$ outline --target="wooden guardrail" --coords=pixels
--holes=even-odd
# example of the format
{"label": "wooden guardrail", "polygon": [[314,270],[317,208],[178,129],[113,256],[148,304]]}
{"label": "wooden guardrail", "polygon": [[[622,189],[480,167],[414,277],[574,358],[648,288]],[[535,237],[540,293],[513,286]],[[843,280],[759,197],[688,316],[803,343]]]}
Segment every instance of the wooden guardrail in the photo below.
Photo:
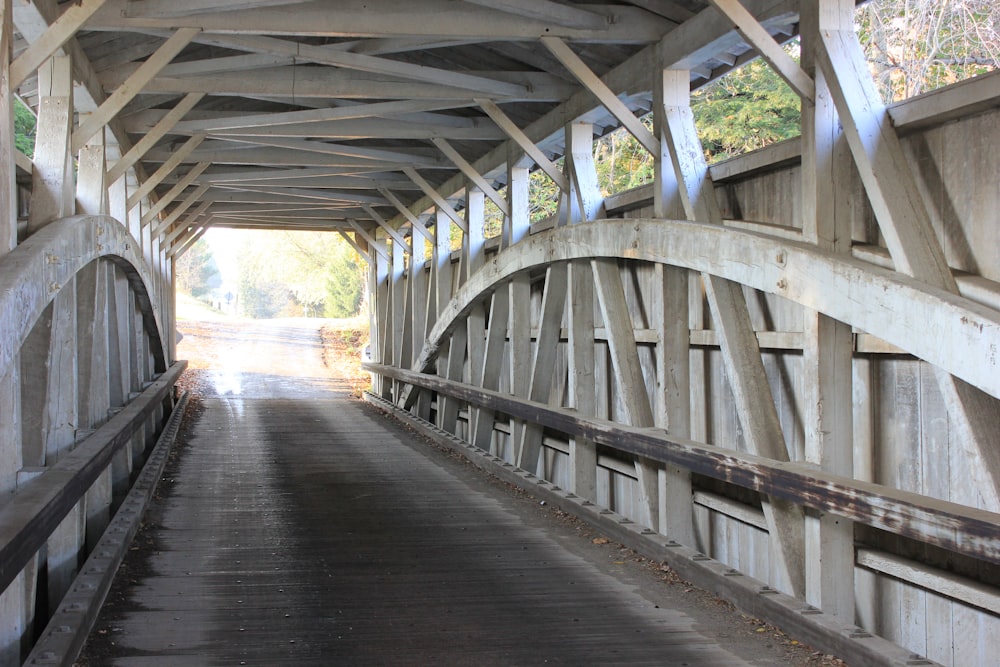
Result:
{"label": "wooden guardrail", "polygon": [[114,455],[129,443],[136,431],[142,428],[158,406],[166,400],[187,363],[182,361],[173,364],[132,401],[35,479],[31,480],[0,509],[0,590],[5,590],[87,492],[100,475],[112,462]]}

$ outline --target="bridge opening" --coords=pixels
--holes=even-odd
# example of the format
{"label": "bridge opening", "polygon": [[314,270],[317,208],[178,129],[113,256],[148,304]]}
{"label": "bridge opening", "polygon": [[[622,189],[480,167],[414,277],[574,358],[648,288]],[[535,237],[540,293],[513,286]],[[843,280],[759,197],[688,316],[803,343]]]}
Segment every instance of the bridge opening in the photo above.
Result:
{"label": "bridge opening", "polygon": [[[321,3],[301,0],[34,0],[0,3],[0,324],[0,663],[16,664],[49,641],[78,649],[85,592],[106,590],[105,531],[128,534],[156,471],[157,443],[169,441],[184,406],[177,341],[179,268],[197,258],[210,229],[252,225],[281,232],[303,229],[342,239],[362,258],[369,337],[366,402],[561,506],[590,514],[613,537],[853,663],[982,664],[1000,651],[1000,448],[1000,270],[997,34],[998,10],[989,0],[856,2],[849,0],[613,0],[608,2],[432,0]],[[761,138],[729,102],[761,99],[764,79],[720,84],[722,137],[695,121],[707,88],[731,71],[781,77],[784,105],[762,104],[788,139]],[[319,301],[304,289],[275,306],[264,262],[215,301],[312,322]],[[38,115],[33,155],[16,150],[17,99]],[[299,421],[337,431],[320,407],[291,402]],[[294,389],[292,376],[259,371],[277,400]],[[289,320],[267,332],[273,344],[300,340]],[[632,138],[603,150],[592,143],[621,125]],[[625,165],[628,180],[602,175],[605,162]],[[220,402],[253,400],[249,382]],[[340,392],[317,374],[307,377],[316,390]],[[712,157],[763,144],[763,148],[713,162]]]}

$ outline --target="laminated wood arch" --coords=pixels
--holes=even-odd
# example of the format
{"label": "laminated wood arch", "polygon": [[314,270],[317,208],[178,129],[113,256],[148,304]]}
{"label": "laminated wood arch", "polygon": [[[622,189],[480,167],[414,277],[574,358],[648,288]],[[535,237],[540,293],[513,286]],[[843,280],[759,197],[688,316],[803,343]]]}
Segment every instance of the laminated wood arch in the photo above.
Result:
{"label": "laminated wood arch", "polygon": [[161,373],[166,369],[165,354],[158,314],[154,310],[147,285],[148,280],[136,242],[119,222],[109,216],[75,216],[54,222],[34,234],[9,254],[0,270],[0,318],[5,324],[5,334],[0,340],[0,372],[4,372],[22,347],[32,328],[62,288],[85,267],[95,260],[106,259],[120,268],[128,279],[142,313],[145,329],[151,341],[151,350],[156,372]]}
{"label": "laminated wood arch", "polygon": [[847,256],[824,252],[811,245],[716,225],[667,220],[606,220],[554,229],[531,236],[512,250],[500,254],[467,281],[443,310],[413,368],[425,371],[436,356],[437,350],[471,306],[485,299],[499,284],[521,272],[554,262],[603,257],[642,260],[717,275],[767,293],[775,294],[832,317],[878,337],[957,376],[994,397],[1000,397],[1000,312],[905,276]]}

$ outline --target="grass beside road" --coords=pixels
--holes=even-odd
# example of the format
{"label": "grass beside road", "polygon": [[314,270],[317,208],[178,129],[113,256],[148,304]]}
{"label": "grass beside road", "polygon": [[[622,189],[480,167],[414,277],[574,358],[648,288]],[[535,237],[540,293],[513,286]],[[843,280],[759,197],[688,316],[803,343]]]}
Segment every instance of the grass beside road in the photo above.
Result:
{"label": "grass beside road", "polygon": [[328,320],[322,327],[320,331],[324,349],[323,354],[324,363],[339,377],[349,382],[355,395],[360,397],[361,393],[370,387],[370,374],[361,369],[362,352],[369,342],[369,324],[366,316],[358,316],[353,318]]}

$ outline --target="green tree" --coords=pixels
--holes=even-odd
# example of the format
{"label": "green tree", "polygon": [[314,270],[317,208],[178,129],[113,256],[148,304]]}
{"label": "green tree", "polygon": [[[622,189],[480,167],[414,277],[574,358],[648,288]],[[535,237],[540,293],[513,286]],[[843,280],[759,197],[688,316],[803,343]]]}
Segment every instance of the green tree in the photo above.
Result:
{"label": "green tree", "polygon": [[241,307],[244,313],[253,317],[308,316],[348,317],[357,314],[364,294],[365,268],[357,254],[339,235],[328,232],[255,231],[246,233],[239,255],[239,286]]}
{"label": "green tree", "polygon": [[35,141],[35,131],[37,123],[35,116],[19,99],[16,99],[15,106],[15,143],[18,150],[29,157],[33,157]]}
{"label": "green tree", "polygon": [[341,318],[351,317],[359,313],[365,286],[365,275],[364,266],[357,254],[345,243],[341,243],[329,261],[326,273],[326,283],[327,299],[325,303],[325,313],[328,317]]}
{"label": "green tree", "polygon": [[175,266],[178,289],[200,298],[210,295],[212,291],[219,288],[222,284],[222,278],[210,247],[203,238],[197,242],[191,249],[180,257]]}
{"label": "green tree", "polygon": [[702,89],[692,94],[692,110],[706,156],[711,163],[735,156],[799,135],[801,114],[799,98],[768,64],[758,59],[741,68],[730,73]]}

